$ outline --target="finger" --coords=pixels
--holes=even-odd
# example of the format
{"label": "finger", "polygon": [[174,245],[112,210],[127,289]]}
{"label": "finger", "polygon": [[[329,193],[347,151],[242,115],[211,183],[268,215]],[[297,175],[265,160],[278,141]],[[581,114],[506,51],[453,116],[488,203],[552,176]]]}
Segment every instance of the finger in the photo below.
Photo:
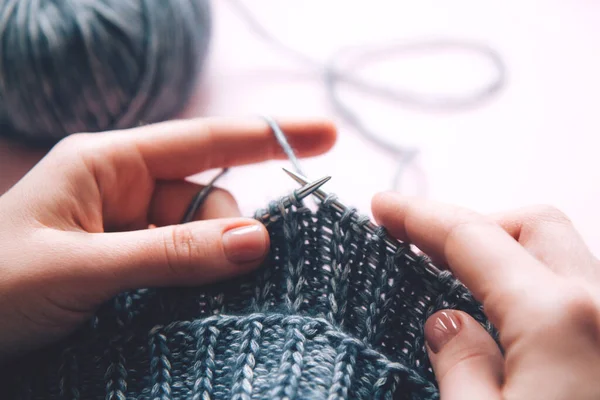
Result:
{"label": "finger", "polygon": [[[268,124],[260,118],[246,119],[205,118],[197,119],[165,122],[129,130],[125,136],[122,131],[106,134],[104,148],[112,153],[116,151],[129,152],[133,148],[140,154],[152,176],[157,179],[170,180],[181,179],[205,170],[259,162],[272,159],[284,159],[285,155]],[[286,135],[290,144],[299,157],[313,156],[324,153],[332,147],[336,138],[336,130],[332,123],[322,120],[311,121],[301,120],[279,121],[281,128]]]}
{"label": "finger", "polygon": [[182,285],[201,285],[245,273],[261,264],[269,249],[269,238],[265,227],[256,220],[241,218],[193,222],[182,225],[174,225],[138,231],[86,235],[86,256],[94,266],[94,270],[85,273],[97,275],[96,282],[104,282],[107,291],[116,293],[133,288]]}
{"label": "finger", "polygon": [[598,278],[600,273],[599,264],[567,216],[557,209],[547,206],[538,206],[520,209],[512,212],[494,214],[490,217],[495,221],[535,257],[556,272],[567,275],[577,275]]}
{"label": "finger", "polygon": [[450,310],[437,312],[429,318],[425,325],[425,330],[428,352],[440,390],[441,400],[459,400],[500,399],[503,376],[504,360],[498,347],[490,335],[474,320],[466,314],[458,311]]}
{"label": "finger", "polygon": [[[158,226],[163,226],[181,223],[183,217],[189,205],[193,198],[204,186],[181,180],[182,181],[160,181],[156,183],[152,201],[149,212],[148,220],[152,223]],[[226,190],[214,187],[206,198],[195,216],[195,220],[206,220],[211,219],[240,217],[241,213],[234,197]]]}
{"label": "finger", "polygon": [[488,296],[494,292],[498,297],[510,293],[526,293],[534,286],[549,284],[552,279],[551,272],[527,252],[509,235],[493,221],[473,212],[450,206],[417,200],[411,200],[394,193],[383,193],[373,198],[373,212],[378,222],[387,228],[390,233],[398,238],[410,241],[427,253],[443,259],[455,275],[472,291],[476,298],[485,303]]}

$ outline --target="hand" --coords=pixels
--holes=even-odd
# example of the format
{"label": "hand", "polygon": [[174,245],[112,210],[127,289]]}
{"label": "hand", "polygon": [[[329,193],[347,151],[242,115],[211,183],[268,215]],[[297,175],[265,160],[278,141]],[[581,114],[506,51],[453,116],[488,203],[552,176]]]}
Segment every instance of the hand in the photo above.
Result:
{"label": "hand", "polygon": [[[40,346],[69,333],[90,316],[100,304],[122,291],[136,288],[178,285],[199,285],[246,272],[260,264],[269,249],[268,235],[263,225],[252,219],[235,217],[240,215],[234,199],[224,190],[213,191],[203,206],[199,218],[210,220],[178,225],[192,197],[201,188],[183,179],[203,170],[258,162],[269,159],[286,158],[266,123],[259,120],[197,119],[156,124],[120,132],[73,135],[61,142],[15,186],[0,198],[0,359]],[[280,124],[300,157],[325,153],[335,142],[335,129],[327,122],[290,121]],[[147,229],[150,223],[156,225],[156,229]]]}
{"label": "hand", "polygon": [[413,243],[439,263],[448,267],[471,291],[483,305],[485,313],[499,331],[504,357],[493,340],[480,325],[467,315],[457,311],[445,310],[432,315],[424,327],[428,350],[443,400],[467,399],[600,399],[600,264],[589,251],[567,218],[558,211],[542,208],[486,217],[459,208],[405,199],[397,194],[385,193],[373,198],[373,211],[377,221],[398,238]]}

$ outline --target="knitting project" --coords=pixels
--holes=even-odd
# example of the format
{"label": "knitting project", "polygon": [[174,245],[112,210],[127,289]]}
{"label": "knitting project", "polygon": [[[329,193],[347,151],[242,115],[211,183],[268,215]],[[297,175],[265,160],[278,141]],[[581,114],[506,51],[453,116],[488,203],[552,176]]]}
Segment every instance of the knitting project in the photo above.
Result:
{"label": "knitting project", "polygon": [[463,285],[445,271],[436,279],[423,271],[426,258],[412,253],[408,245],[402,246],[396,255],[387,251],[382,239],[383,229],[370,236],[361,226],[367,218],[352,218],[355,209],[339,215],[326,200],[315,213],[301,203],[285,210],[281,200],[256,214],[263,215],[267,210],[272,217],[267,225],[271,240],[270,257],[260,269],[244,277],[199,288],[144,289],[121,294],[101,308],[89,324],[64,341],[21,360],[18,366],[11,366],[10,399],[205,399],[436,399],[439,394],[424,345],[423,326],[428,316],[442,308],[460,309],[470,314],[493,332],[480,307]]}

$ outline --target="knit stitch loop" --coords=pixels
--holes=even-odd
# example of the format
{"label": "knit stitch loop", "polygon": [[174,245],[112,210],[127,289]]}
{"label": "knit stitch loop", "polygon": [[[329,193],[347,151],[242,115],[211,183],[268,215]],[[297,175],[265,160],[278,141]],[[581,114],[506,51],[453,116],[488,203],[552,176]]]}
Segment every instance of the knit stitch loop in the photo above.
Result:
{"label": "knit stitch loop", "polygon": [[423,271],[428,259],[413,253],[407,243],[394,254],[388,251],[381,228],[371,234],[361,226],[367,221],[353,209],[340,213],[335,210],[330,195],[314,212],[300,203],[287,208],[282,205],[292,198],[284,197],[255,213],[258,217],[271,213],[266,224],[271,242],[271,251],[263,266],[250,274],[223,282],[195,288],[141,289],[121,294],[99,309],[93,320],[65,341],[31,355],[3,374],[14,384],[7,399],[61,398],[149,399],[238,400],[265,399],[437,399],[439,395],[425,346],[423,327],[427,318],[438,309],[451,308],[467,312],[495,335],[494,330],[470,292],[446,270],[437,279]]}

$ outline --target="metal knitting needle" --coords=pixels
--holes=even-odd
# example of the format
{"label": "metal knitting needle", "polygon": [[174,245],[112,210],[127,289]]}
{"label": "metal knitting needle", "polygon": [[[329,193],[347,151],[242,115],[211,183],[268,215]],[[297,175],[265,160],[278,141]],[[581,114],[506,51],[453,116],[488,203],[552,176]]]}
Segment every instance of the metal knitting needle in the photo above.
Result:
{"label": "metal knitting needle", "polygon": [[[331,179],[331,176],[327,176],[310,183],[307,181],[303,183],[303,186],[295,191],[295,198],[299,201],[314,193],[324,184]],[[290,198],[285,198],[283,201],[283,207],[286,208],[290,207],[293,203]],[[265,213],[260,219],[264,222],[269,220],[272,216],[268,213]]]}
{"label": "metal knitting needle", "polygon": [[[395,254],[402,243],[397,240],[386,233],[384,238],[388,251]],[[282,169],[293,179],[297,182],[303,185],[307,184],[307,179],[304,177],[285,168]],[[331,202],[331,207],[336,211],[343,214],[348,208],[348,207],[336,199]],[[427,263],[424,268],[432,275],[437,277],[442,272],[431,263]],[[323,202],[329,195],[321,189],[317,188],[318,189],[312,192],[312,193]],[[364,225],[364,228],[368,233],[373,234],[376,232],[377,226],[370,221]],[[403,253],[403,255],[406,259],[412,262],[416,262],[417,261],[412,255],[407,252]],[[356,216],[352,217],[356,220]]]}

